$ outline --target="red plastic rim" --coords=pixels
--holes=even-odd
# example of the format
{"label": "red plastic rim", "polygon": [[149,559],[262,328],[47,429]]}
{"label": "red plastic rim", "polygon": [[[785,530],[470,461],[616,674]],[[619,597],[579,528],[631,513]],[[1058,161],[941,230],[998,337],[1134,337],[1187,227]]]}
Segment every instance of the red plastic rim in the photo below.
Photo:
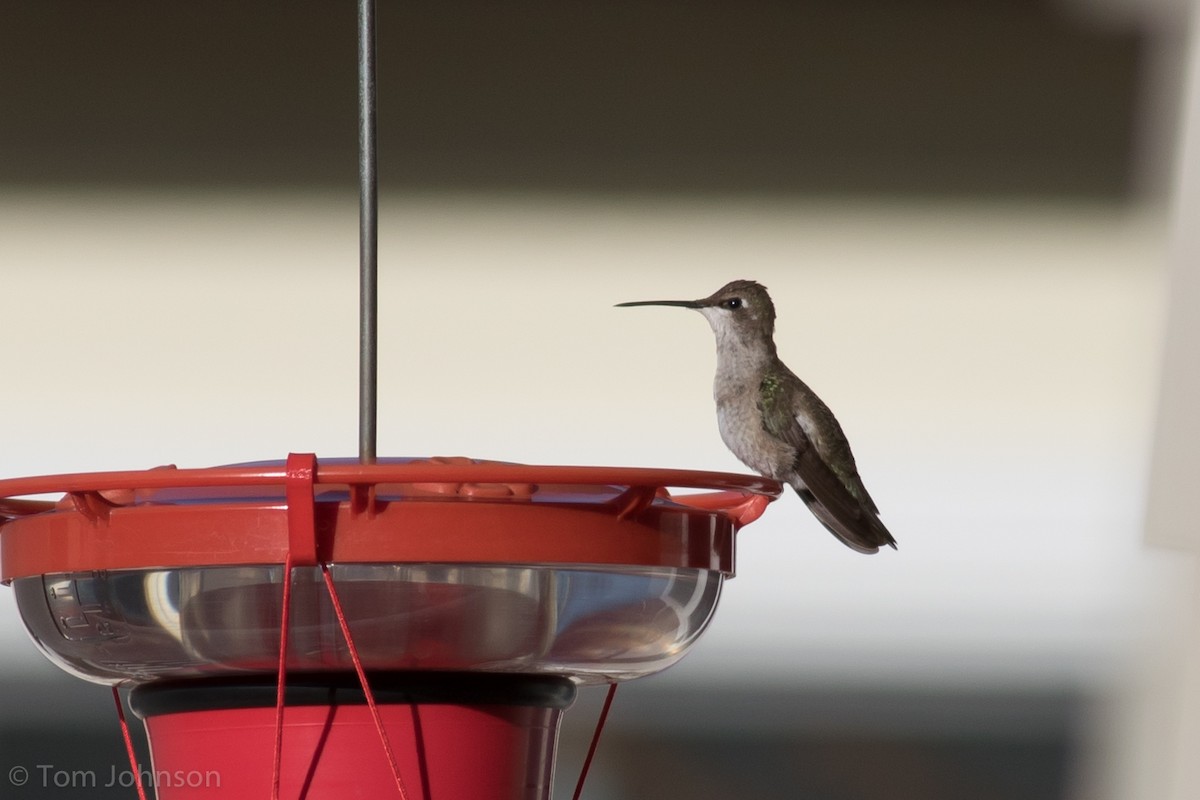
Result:
{"label": "red plastic rim", "polygon": [[[777,482],[756,476],[685,470],[503,464],[458,458],[384,461],[370,466],[348,461],[318,461],[309,455],[310,470],[297,472],[292,461],[200,469],[155,468],[150,470],[53,475],[0,481],[0,581],[40,574],[83,571],[281,563],[308,543],[309,558],[342,563],[469,563],[638,565],[710,569],[733,573],[733,537],[738,528],[757,519],[782,490]],[[26,496],[62,492],[59,502],[27,500]],[[671,495],[670,488],[701,491]]]}

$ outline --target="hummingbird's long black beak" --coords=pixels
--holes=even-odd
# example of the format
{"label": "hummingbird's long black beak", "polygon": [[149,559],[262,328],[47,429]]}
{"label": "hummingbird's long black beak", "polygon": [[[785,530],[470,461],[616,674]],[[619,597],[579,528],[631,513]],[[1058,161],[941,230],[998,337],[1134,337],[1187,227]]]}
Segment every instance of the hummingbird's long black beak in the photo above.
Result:
{"label": "hummingbird's long black beak", "polygon": [[637,301],[618,303],[613,307],[652,306],[650,305],[663,306],[671,306],[697,309],[702,307],[702,302],[694,300],[662,300],[658,301]]}

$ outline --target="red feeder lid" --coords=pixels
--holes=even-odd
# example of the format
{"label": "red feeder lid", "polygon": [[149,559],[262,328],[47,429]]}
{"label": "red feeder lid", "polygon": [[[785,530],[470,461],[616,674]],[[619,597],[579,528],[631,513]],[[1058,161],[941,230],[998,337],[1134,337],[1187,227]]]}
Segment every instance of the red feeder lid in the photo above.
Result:
{"label": "red feeder lid", "polygon": [[[782,489],[777,482],[756,476],[668,469],[520,465],[458,458],[386,459],[370,465],[294,454],[287,461],[198,469],[157,468],[149,470],[56,475],[0,480],[0,579],[85,571],[283,563],[290,552],[295,563],[419,563],[636,565],[707,569],[734,574],[734,532],[757,518]],[[65,497],[56,503],[21,498],[60,491]],[[694,493],[670,494],[670,489],[700,490]]]}

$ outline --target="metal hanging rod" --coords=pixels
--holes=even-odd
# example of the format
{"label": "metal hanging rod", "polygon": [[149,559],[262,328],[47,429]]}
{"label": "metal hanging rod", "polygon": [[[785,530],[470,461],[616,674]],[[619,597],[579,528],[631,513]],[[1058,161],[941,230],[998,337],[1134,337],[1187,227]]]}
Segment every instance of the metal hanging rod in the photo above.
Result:
{"label": "metal hanging rod", "polygon": [[377,426],[378,320],[378,211],[376,145],[376,65],[375,0],[358,0],[358,96],[359,104],[360,254],[359,429],[359,460],[363,463],[374,463],[376,459]]}

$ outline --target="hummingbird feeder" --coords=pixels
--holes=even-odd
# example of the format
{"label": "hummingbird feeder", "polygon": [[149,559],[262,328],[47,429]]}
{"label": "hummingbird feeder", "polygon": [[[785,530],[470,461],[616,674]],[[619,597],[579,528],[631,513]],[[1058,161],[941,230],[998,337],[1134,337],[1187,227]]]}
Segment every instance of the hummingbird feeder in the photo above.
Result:
{"label": "hummingbird feeder", "polygon": [[[0,480],[0,579],[12,586],[23,621],[42,652],[64,670],[90,681],[131,688],[130,706],[147,724],[158,800],[206,798],[217,784],[228,798],[389,797],[455,800],[549,799],[558,723],[579,685],[612,683],[656,673],[681,659],[712,618],[724,580],[733,574],[735,531],[759,515],[780,487],[759,477],[675,470],[510,465],[458,459],[384,460],[368,465],[292,453],[285,462],[214,468],[64,475]],[[11,499],[63,491],[60,502]],[[702,491],[672,495],[668,487]]]}
{"label": "hummingbird feeder", "polygon": [[[382,459],[375,456],[376,262],[374,135],[374,10],[371,0],[359,0],[361,237],[360,458],[327,460],[296,452],[279,461],[201,469],[164,468],[0,480],[0,580],[12,588],[24,624],[46,658],[73,675],[111,687],[141,798],[150,782],[158,800],[293,798],[407,798],[411,800],[549,800],[559,722],[580,685],[610,685],[656,673],[680,660],[711,621],[724,581],[734,574],[735,535],[781,493],[779,483],[755,476],[677,470],[516,465],[458,458]],[[153,766],[139,768],[125,720],[120,688],[147,731]]]}

